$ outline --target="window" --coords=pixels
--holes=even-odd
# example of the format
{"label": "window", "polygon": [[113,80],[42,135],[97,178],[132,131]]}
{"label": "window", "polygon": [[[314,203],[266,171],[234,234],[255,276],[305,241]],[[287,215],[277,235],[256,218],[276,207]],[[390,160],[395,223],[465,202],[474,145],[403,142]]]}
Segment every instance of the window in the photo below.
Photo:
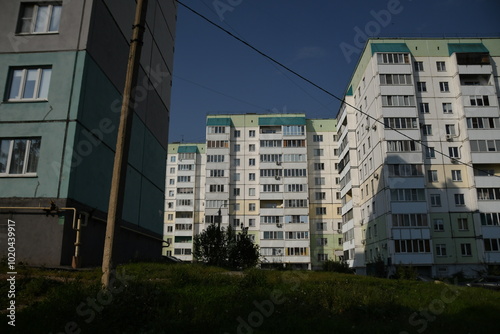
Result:
{"label": "window", "polygon": [[315,185],[324,185],[325,183],[325,178],[323,177],[315,177]]}
{"label": "window", "polygon": [[255,196],[256,192],[255,193],[255,188],[249,188],[249,196]]}
{"label": "window", "polygon": [[169,179],[169,183],[170,185],[174,185],[175,183],[175,179]]}
{"label": "window", "polygon": [[415,101],[414,96],[410,95],[382,95],[382,106],[415,106]]}
{"label": "window", "polygon": [[249,150],[250,152],[254,152],[256,147],[256,145],[254,144],[249,144]]}
{"label": "window", "polygon": [[250,219],[249,219],[248,223],[249,227],[254,227],[256,224],[256,219],[252,218]]}
{"label": "window", "polygon": [[268,239],[283,240],[283,231],[264,231],[263,234],[263,239]]}
{"label": "window", "polygon": [[326,193],[324,192],[315,192],[315,200],[325,200],[326,198]]}
{"label": "window", "polygon": [[240,181],[240,173],[234,173],[232,177],[233,181]]}
{"label": "window", "polygon": [[209,172],[207,173],[209,177],[224,177],[224,170],[220,170],[216,169],[217,170],[209,170]]}
{"label": "window", "polygon": [[464,256],[472,256],[471,245],[470,243],[465,243],[460,245],[461,247],[461,255]]}
{"label": "window", "polygon": [[451,171],[452,175],[452,181],[462,181],[462,179],[461,170],[453,170]]}
{"label": "window", "polygon": [[500,128],[500,119],[498,118],[487,118],[473,117],[471,118],[467,118],[467,128],[472,129],[491,129]]}
{"label": "window", "polygon": [[428,182],[438,182],[438,175],[437,170],[428,170]]}
{"label": "window", "polygon": [[500,150],[500,140],[470,140],[471,152],[499,152]]}
{"label": "window", "polygon": [[233,160],[234,162],[234,166],[240,166],[240,159],[237,158]]}
{"label": "window", "polygon": [[434,147],[427,147],[425,148],[426,158],[435,158],[435,151]]}
{"label": "window", "polygon": [[499,250],[500,239],[496,239],[485,238],[484,241],[484,250],[488,252],[498,252]]}
{"label": "window", "polygon": [[495,226],[499,226],[500,224],[500,213],[496,212],[492,213],[480,213],[480,218],[482,226],[483,225]]}
{"label": "window", "polygon": [[441,201],[440,194],[431,194],[430,197],[431,202],[431,206],[436,207],[441,207]]}
{"label": "window", "polygon": [[11,71],[8,99],[9,101],[28,100],[46,100],[48,96],[49,85],[51,77],[51,68],[16,68]]}
{"label": "window", "polygon": [[172,162],[176,162],[176,157],[175,156],[171,156],[170,161]]}
{"label": "window", "polygon": [[402,202],[409,202],[424,201],[425,199],[425,193],[424,189],[391,189],[390,193],[391,195],[391,201]]}
{"label": "window", "polygon": [[256,132],[254,131],[256,130],[249,130],[249,137],[255,137]]}
{"label": "window", "polygon": [[394,240],[395,250],[396,253],[430,253],[430,241],[427,239],[404,239],[400,240]]}
{"label": "window", "polygon": [[208,141],[207,142],[207,148],[228,148],[229,146],[229,141],[225,140],[210,140]]}
{"label": "window", "polygon": [[455,204],[457,206],[464,206],[465,204],[464,194],[454,194]]}
{"label": "window", "polygon": [[427,214],[424,213],[420,214],[416,214],[413,213],[409,214],[393,214],[392,217],[392,223],[394,227],[428,227]]}
{"label": "window", "polygon": [[437,61],[436,64],[438,73],[439,72],[447,71],[446,70],[445,62],[443,61]]}
{"label": "window", "polygon": [[[415,118],[386,118],[388,117],[384,118],[384,128],[403,129],[417,129],[418,127],[417,119]],[[369,139],[368,144],[369,142],[369,148],[371,144]]]}
{"label": "window", "polygon": [[239,152],[240,150],[240,144],[234,144],[234,152]]}
{"label": "window", "polygon": [[388,140],[387,143],[387,151],[390,152],[410,152],[417,151],[419,150],[419,146],[417,145],[415,141],[405,140]]}
{"label": "window", "polygon": [[254,173],[249,173],[249,181],[255,181],[256,179],[256,174]]}
{"label": "window", "polygon": [[456,135],[455,129],[455,125],[451,124],[446,124],[445,126],[445,130],[446,134],[452,136]]}
{"label": "window", "polygon": [[171,167],[169,170],[170,175],[171,174],[175,174],[175,167]]}
{"label": "window", "polygon": [[174,190],[169,190],[169,195],[167,196],[172,197],[176,196],[175,195],[175,194]]}
{"label": "window", "polygon": [[234,188],[233,191],[233,195],[236,196],[240,196],[240,188]]}
{"label": "window", "polygon": [[314,163],[314,170],[324,170],[325,168],[325,164],[323,163]]}
{"label": "window", "polygon": [[224,192],[224,185],[209,185],[209,192]]}
{"label": "window", "polygon": [[420,113],[427,113],[431,112],[429,110],[429,103],[419,103],[419,107]]}
{"label": "window", "polygon": [[443,113],[447,114],[447,113],[449,114],[453,112],[452,109],[452,104],[450,103],[442,103]]}
{"label": "window", "polygon": [[458,147],[449,147],[449,156],[452,158],[460,158],[460,154],[459,149]]}
{"label": "window", "polygon": [[240,130],[234,130],[234,136],[235,138],[239,138],[241,135],[241,134]]}
{"label": "window", "polygon": [[208,133],[211,134],[216,134],[225,133],[226,127],[224,126],[212,126],[208,127]]}
{"label": "window", "polygon": [[305,126],[303,125],[284,125],[283,128],[283,134],[284,136],[291,135],[304,135],[305,131]]}
{"label": "window", "polygon": [[489,106],[489,100],[488,96],[484,95],[482,96],[470,96],[470,102],[471,106]]}
{"label": "window", "polygon": [[255,211],[256,209],[256,204],[254,203],[249,203],[249,211]]}
{"label": "window", "polygon": [[414,71],[417,72],[422,72],[424,71],[423,62],[421,61],[415,61],[414,64]]}
{"label": "window", "polygon": [[249,166],[255,166],[256,160],[254,158],[250,158],[249,161]]}
{"label": "window", "polygon": [[40,151],[41,138],[20,138],[16,139],[0,139],[0,175],[36,175]]}
{"label": "window", "polygon": [[[411,75],[407,74],[381,74],[380,77],[380,84],[383,85],[411,85],[412,83]],[[365,108],[367,104],[366,101],[366,96],[365,98]]]}
{"label": "window", "polygon": [[324,154],[324,150],[322,149],[314,149],[313,152],[314,156],[323,156]]}
{"label": "window", "polygon": [[43,4],[23,3],[21,9],[21,14],[19,19],[18,32],[27,34],[42,33],[56,33],[59,29],[62,5],[57,3],[53,4]]}
{"label": "window", "polygon": [[427,90],[426,86],[426,82],[417,82],[417,91],[420,92],[426,92]]}
{"label": "window", "polygon": [[313,135],[313,142],[323,142],[323,135]]}
{"label": "window", "polygon": [[280,190],[280,185],[276,184],[264,184],[262,187],[262,192],[279,192]]}
{"label": "window", "polygon": [[436,244],[436,256],[442,257],[447,255],[446,250],[446,245],[444,244]]}
{"label": "window", "polygon": [[428,136],[432,135],[432,125],[428,124],[424,124],[422,127],[422,132],[424,136]]}
{"label": "window", "polygon": [[316,242],[318,246],[324,246],[328,245],[328,239],[326,238],[320,238],[316,239]]}
{"label": "window", "polygon": [[439,82],[440,90],[442,92],[449,92],[449,86],[448,82]]}
{"label": "window", "polygon": [[478,200],[500,200],[500,188],[477,188],[477,194]]}
{"label": "window", "polygon": [[467,218],[458,218],[457,221],[458,225],[458,229],[461,230],[469,230],[468,223],[468,222]]}
{"label": "window", "polygon": [[377,55],[378,63],[381,64],[408,64],[410,63],[409,58],[409,54],[407,53],[378,53]]}
{"label": "window", "polygon": [[316,210],[316,214],[319,215],[326,215],[326,207],[317,207]]}

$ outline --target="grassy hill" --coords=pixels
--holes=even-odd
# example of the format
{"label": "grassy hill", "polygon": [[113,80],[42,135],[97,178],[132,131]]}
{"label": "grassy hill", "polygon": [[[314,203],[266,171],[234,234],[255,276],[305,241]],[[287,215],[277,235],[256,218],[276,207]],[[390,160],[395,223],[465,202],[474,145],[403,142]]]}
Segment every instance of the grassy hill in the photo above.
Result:
{"label": "grassy hill", "polygon": [[[290,333],[497,333],[500,310],[500,293],[478,288],[459,287],[452,284],[401,280],[390,280],[352,275],[323,272],[250,270],[245,272],[231,272],[218,268],[186,264],[135,263],[117,267],[113,291],[105,294],[100,288],[100,270],[76,271],[65,271],[19,268],[16,280],[16,330],[7,324],[6,306],[2,305],[2,320],[0,332],[37,333]],[[0,283],[1,301],[8,294],[9,286],[4,274]],[[7,273],[7,268],[1,268],[0,273]]]}

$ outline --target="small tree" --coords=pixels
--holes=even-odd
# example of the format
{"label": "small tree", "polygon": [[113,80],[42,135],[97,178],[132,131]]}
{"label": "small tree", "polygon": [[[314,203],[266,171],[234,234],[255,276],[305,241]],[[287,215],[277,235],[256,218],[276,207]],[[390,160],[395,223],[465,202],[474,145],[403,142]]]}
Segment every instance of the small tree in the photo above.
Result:
{"label": "small tree", "polygon": [[234,238],[232,241],[230,238],[228,253],[229,266],[234,269],[244,269],[254,267],[257,265],[259,258],[259,246],[255,244],[250,238],[248,234],[246,228],[236,237],[233,233]]}
{"label": "small tree", "polygon": [[195,260],[211,265],[218,266],[225,266],[227,262],[227,248],[228,240],[226,232],[225,234],[224,228],[221,228],[219,223],[211,223],[203,232],[195,236],[193,244],[193,256]]}
{"label": "small tree", "polygon": [[255,245],[248,235],[246,229],[237,236],[230,225],[227,230],[221,228],[219,223],[212,223],[202,232],[194,237],[193,248],[193,256],[195,261],[199,261],[211,265],[222,267],[228,267],[234,269],[244,269],[254,267],[258,262],[259,256],[258,245]]}

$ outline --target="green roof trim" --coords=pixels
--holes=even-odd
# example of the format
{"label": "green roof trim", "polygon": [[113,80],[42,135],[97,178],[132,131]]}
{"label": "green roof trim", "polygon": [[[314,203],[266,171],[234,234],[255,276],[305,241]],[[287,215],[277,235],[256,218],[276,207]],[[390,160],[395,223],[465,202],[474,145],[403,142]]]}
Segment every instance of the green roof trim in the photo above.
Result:
{"label": "green roof trim", "polygon": [[405,43],[371,43],[371,47],[372,55],[375,53],[382,52],[399,52],[410,53],[410,50]]}
{"label": "green roof trim", "polygon": [[305,125],[306,123],[306,118],[304,117],[259,117],[259,120],[258,125],[261,126],[284,125]]}
{"label": "green roof trim", "polygon": [[178,149],[178,153],[198,153],[198,147],[196,146],[179,146]]}
{"label": "green roof trim", "polygon": [[453,43],[453,44],[449,43],[448,46],[449,53],[450,57],[453,53],[487,53],[490,51],[481,43],[463,43],[457,44]]}
{"label": "green roof trim", "polygon": [[209,126],[230,126],[232,125],[232,121],[231,118],[221,118],[216,117],[212,118],[207,118],[207,122],[206,125]]}
{"label": "green roof trim", "polygon": [[353,94],[353,92],[352,85],[350,85],[347,91],[346,96],[352,96]]}

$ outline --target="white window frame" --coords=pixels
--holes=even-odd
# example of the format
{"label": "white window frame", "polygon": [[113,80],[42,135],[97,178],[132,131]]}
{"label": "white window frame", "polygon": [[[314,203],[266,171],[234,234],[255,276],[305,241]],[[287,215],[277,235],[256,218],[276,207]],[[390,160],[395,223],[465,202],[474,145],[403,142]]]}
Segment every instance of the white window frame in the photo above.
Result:
{"label": "white window frame", "polygon": [[[38,151],[38,156],[34,166],[35,172],[28,172],[28,167],[30,164],[30,159],[32,159],[31,152],[31,148],[34,140],[39,140],[39,145],[41,148],[41,137],[37,137],[35,138],[0,138],[0,153],[2,153],[2,148],[7,148],[6,156],[0,157],[0,159],[5,159],[4,171],[0,170],[0,177],[17,177],[36,176],[40,157],[40,153]],[[14,151],[14,142],[20,140],[25,140],[26,142],[22,159],[22,169],[20,173],[11,173],[11,167]],[[5,150],[3,152],[5,155]]]}
{"label": "white window frame", "polygon": [[441,81],[443,82],[439,82],[440,91],[443,92],[450,92],[449,85],[450,84],[446,81]]}
{"label": "white window frame", "polygon": [[[23,68],[13,67],[10,72],[8,87],[9,87],[8,92],[7,101],[11,102],[40,101],[47,101],[52,73],[52,67],[27,67]],[[33,89],[33,97],[23,97],[26,91],[26,86],[28,74],[31,71],[36,71],[35,76],[35,81]],[[14,79],[14,75],[16,71],[21,71],[20,79],[18,87],[13,87]],[[45,77],[46,83],[42,82],[42,77],[45,75],[49,75]],[[17,88],[17,92],[12,91]]]}
{"label": "white window frame", "polygon": [[[18,28],[18,34],[54,34],[59,32],[62,8],[62,4],[59,2],[55,2],[53,3],[39,3],[41,4],[33,3],[26,3],[22,5],[21,12],[19,17]],[[41,17],[40,11],[40,7],[48,7],[48,17]],[[46,20],[43,22],[42,30],[36,32],[37,22],[39,19]],[[28,7],[33,7],[33,11],[31,17],[25,17],[25,12]],[[57,26],[55,30],[51,30],[51,24],[54,18],[58,21]],[[23,21],[29,21],[29,30],[23,31]],[[54,8],[57,8],[56,12],[54,12]]]}

